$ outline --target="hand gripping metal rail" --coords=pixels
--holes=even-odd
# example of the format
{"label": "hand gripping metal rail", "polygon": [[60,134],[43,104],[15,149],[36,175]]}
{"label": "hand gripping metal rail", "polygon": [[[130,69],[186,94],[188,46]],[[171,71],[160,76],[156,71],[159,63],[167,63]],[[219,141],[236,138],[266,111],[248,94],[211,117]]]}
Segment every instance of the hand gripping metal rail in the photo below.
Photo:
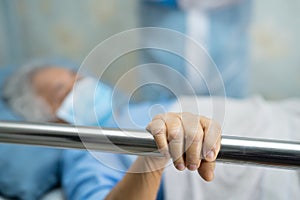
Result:
{"label": "hand gripping metal rail", "polygon": [[[97,127],[93,127],[75,126],[49,123],[45,124],[17,122],[0,121],[0,142],[5,143],[24,144],[63,148],[87,149],[108,152],[141,155],[162,156],[157,150],[155,142],[151,135],[145,131],[124,130],[114,129],[105,129]],[[283,141],[279,140],[257,139],[229,136],[222,135],[221,149],[216,160],[227,163],[249,164],[269,166],[292,169],[299,169],[300,165],[300,142]]]}

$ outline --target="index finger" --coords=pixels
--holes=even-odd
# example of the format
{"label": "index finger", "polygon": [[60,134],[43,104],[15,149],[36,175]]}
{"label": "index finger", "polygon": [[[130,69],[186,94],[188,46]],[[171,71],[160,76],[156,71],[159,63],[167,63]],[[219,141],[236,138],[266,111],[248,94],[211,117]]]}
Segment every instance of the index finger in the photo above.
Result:
{"label": "index finger", "polygon": [[161,117],[156,117],[150,122],[146,128],[146,130],[152,134],[155,140],[157,147],[161,153],[165,156],[169,156],[169,152],[167,139],[166,132],[167,130],[164,119]]}

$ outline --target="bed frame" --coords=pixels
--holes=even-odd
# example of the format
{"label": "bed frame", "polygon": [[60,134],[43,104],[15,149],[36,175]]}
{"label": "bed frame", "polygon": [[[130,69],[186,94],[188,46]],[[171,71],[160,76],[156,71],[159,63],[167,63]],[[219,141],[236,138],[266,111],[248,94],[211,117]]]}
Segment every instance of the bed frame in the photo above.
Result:
{"label": "bed frame", "polygon": [[[162,156],[157,149],[154,139],[150,134],[144,131],[112,129],[106,129],[98,127],[92,127],[76,126],[48,123],[42,124],[38,123],[16,122],[8,121],[0,121],[0,143],[6,143],[23,144],[43,146],[58,148],[70,148],[96,150],[107,152],[140,155]],[[272,167],[292,169],[299,169],[300,165],[300,143],[296,142],[288,141],[264,139],[257,139],[222,135],[221,148],[217,158],[218,162],[242,164],[251,164]]]}

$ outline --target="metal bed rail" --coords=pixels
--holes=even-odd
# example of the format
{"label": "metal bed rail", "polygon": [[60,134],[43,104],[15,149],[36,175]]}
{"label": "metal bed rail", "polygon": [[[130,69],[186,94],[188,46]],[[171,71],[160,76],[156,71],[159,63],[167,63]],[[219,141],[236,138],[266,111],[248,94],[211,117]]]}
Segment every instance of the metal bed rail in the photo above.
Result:
{"label": "metal bed rail", "polygon": [[[157,149],[153,136],[145,131],[126,130],[114,129],[105,129],[97,127],[88,127],[46,123],[45,124],[5,121],[0,121],[0,143],[7,143],[45,146],[49,147],[83,149],[97,150],[105,152],[120,153],[142,155],[161,156]],[[230,136],[223,135],[221,142],[221,149],[218,155],[217,160],[225,163],[250,164],[292,169],[296,169],[300,167],[300,142],[285,141],[265,139],[258,139]]]}

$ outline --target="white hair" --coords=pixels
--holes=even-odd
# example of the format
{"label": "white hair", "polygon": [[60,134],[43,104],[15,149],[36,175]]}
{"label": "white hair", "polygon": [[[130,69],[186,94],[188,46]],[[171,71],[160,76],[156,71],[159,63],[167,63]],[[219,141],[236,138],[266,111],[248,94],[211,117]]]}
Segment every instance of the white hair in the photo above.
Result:
{"label": "white hair", "polygon": [[52,65],[50,64],[38,62],[34,62],[23,66],[11,76],[7,79],[4,85],[3,90],[3,96],[6,101],[13,111],[19,114],[24,117],[27,121],[40,122],[48,122],[56,120],[56,116],[52,114],[50,107],[45,100],[39,97],[35,92],[32,84],[31,77],[39,70]]}

